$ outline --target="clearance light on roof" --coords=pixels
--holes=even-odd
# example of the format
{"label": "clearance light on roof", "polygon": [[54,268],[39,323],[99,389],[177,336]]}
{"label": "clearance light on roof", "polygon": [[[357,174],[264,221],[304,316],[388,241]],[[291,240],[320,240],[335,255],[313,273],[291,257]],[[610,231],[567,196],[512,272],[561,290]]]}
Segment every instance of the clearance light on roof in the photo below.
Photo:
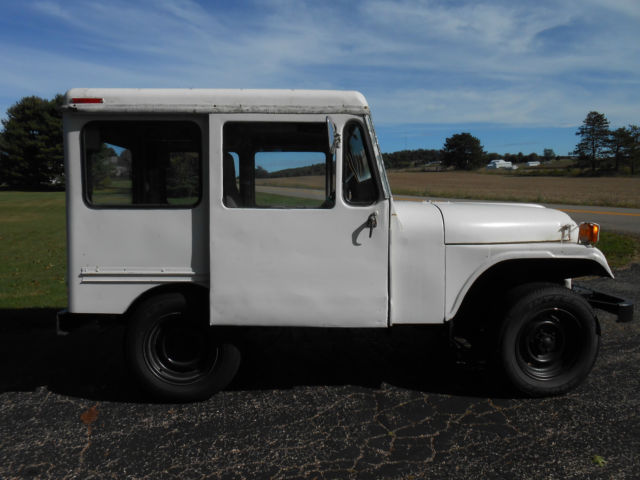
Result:
{"label": "clearance light on roof", "polygon": [[102,98],[72,98],[70,103],[79,104],[100,104],[104,103]]}
{"label": "clearance light on roof", "polygon": [[594,245],[598,242],[600,229],[599,224],[584,222],[579,225],[579,243],[590,245]]}

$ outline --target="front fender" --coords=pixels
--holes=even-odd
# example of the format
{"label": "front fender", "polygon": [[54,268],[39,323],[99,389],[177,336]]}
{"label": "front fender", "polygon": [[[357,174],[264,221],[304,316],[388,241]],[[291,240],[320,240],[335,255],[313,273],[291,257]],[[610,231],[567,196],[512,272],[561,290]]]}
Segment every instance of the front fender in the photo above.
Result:
{"label": "front fender", "polygon": [[602,252],[596,248],[579,244],[555,242],[551,243],[543,243],[483,245],[447,245],[445,250],[446,270],[445,320],[450,320],[455,316],[468,292],[479,279],[493,273],[502,280],[494,285],[496,290],[528,281],[541,280],[553,281],[586,275],[614,276]]}
{"label": "front fender", "polygon": [[445,253],[443,219],[439,209],[427,202],[394,202],[391,215],[390,262],[390,324],[443,324],[444,316],[445,278]]}

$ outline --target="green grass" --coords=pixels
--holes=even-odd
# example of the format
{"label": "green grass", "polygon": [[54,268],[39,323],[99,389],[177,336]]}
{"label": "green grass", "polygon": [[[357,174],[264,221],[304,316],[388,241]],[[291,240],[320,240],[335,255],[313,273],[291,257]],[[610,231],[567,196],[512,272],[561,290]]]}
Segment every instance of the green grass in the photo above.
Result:
{"label": "green grass", "polygon": [[323,202],[317,199],[312,199],[299,197],[289,196],[260,192],[256,192],[255,197],[255,204],[260,207],[283,208],[289,207],[294,208],[319,208]]}
{"label": "green grass", "polygon": [[[91,200],[94,205],[114,206],[123,205],[131,205],[133,201],[133,191],[132,182],[129,178],[125,180],[116,180],[109,182],[109,185],[95,188],[91,196]],[[167,196],[166,203],[170,205],[184,205],[188,206],[195,205],[199,199],[198,195],[188,196],[177,195],[169,189]]]}
{"label": "green grass", "polygon": [[600,240],[597,246],[605,255],[609,264],[613,268],[620,268],[628,265],[632,262],[640,260],[640,237],[612,232],[601,232]]}
{"label": "green grass", "polygon": [[109,182],[108,186],[99,187],[94,189],[92,196],[93,203],[97,205],[124,205],[131,204],[132,200],[132,183],[130,179],[125,180],[116,180]]}
{"label": "green grass", "polygon": [[67,304],[67,293],[65,279],[66,265],[65,192],[13,192],[1,191],[0,196],[0,309],[27,308],[64,308]]}
{"label": "green grass", "polygon": [[[65,278],[66,266],[66,248],[64,192],[16,192],[0,191],[0,309],[45,308],[64,308],[67,303]],[[620,268],[640,259],[640,237],[602,231],[599,247],[604,253],[613,268]],[[318,207],[318,200],[306,199],[259,193],[257,197],[262,205],[289,205]]]}

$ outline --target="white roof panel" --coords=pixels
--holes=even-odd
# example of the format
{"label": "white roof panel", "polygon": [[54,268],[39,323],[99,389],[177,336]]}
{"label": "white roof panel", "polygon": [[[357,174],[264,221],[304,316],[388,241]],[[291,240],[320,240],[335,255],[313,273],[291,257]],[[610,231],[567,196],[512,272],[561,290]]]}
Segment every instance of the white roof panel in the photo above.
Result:
{"label": "white roof panel", "polygon": [[[361,93],[354,91],[320,90],[262,90],[240,89],[131,89],[73,88],[66,93],[64,108],[68,110],[88,112],[169,112],[220,113],[342,113],[361,114],[369,112],[367,101]],[[79,99],[99,99],[101,103],[80,103]]]}

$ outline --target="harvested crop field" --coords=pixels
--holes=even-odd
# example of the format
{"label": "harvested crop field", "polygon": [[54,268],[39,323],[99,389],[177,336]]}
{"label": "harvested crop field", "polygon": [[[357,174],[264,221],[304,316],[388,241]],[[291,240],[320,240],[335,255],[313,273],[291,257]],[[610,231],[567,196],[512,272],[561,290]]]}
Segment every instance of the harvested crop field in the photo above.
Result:
{"label": "harvested crop field", "polygon": [[[394,194],[401,194],[438,197],[553,203],[562,203],[640,208],[640,177],[540,177],[504,174],[487,174],[471,172],[412,172],[390,171],[388,175]],[[287,187],[312,188],[322,188],[324,179],[315,176],[264,179],[259,184]]]}
{"label": "harvested crop field", "polygon": [[508,175],[485,174],[470,172],[389,172],[389,179],[394,193],[415,194],[426,196],[442,197],[529,201],[536,202],[599,205],[640,208],[640,178],[636,177],[535,177]]}

